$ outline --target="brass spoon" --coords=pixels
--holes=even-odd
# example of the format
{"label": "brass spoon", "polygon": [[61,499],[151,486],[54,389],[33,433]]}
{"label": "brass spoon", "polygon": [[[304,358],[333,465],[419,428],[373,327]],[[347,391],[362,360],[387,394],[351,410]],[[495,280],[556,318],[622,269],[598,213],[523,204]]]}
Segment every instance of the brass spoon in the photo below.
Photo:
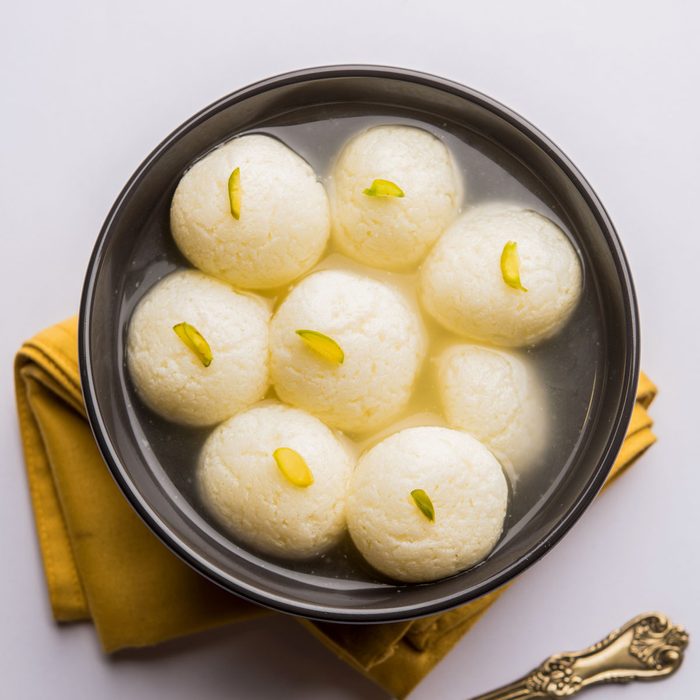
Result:
{"label": "brass spoon", "polygon": [[530,673],[515,682],[496,690],[476,697],[471,700],[519,700],[527,698],[561,698],[570,696],[589,686],[606,683],[625,683],[637,680],[647,681],[663,678],[675,672],[681,664],[684,651],[688,643],[688,633],[681,627],[673,625],[663,614],[652,612],[637,616],[596,644],[581,651],[556,654],[551,656]]}

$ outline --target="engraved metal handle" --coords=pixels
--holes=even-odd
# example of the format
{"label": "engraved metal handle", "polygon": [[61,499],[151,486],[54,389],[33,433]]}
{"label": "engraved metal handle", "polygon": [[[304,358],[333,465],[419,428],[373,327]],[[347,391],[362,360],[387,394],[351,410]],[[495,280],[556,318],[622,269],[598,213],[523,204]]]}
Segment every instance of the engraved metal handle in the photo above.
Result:
{"label": "engraved metal handle", "polygon": [[608,635],[605,639],[584,650],[553,655],[524,677],[499,689],[474,698],[471,700],[519,700],[527,698],[562,698],[570,696],[589,686],[605,683],[625,683],[637,680],[653,680],[665,677],[676,671],[681,664],[684,651],[688,643],[688,633],[681,627],[675,626],[663,615],[655,612],[639,615]]}

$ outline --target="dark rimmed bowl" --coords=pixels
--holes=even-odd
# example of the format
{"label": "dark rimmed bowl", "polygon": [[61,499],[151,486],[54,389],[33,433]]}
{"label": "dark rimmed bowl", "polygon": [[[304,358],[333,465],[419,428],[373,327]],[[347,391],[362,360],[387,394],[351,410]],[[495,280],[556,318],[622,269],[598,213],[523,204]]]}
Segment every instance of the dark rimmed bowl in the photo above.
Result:
{"label": "dark rimmed bowl", "polygon": [[[81,304],[79,350],[81,378],[88,416],[101,452],[120,488],[147,525],[178,555],[205,576],[234,593],[278,610],[318,619],[352,622],[394,621],[432,614],[463,604],[503,585],[546,553],[576,522],[603,484],[620,449],[633,409],[639,366],[639,322],[630,271],[614,227],[593,190],[565,155],[535,127],[501,104],[473,90],[441,78],[402,69],[364,66],[341,66],[303,70],[262,81],[223,98],[184,123],[147,157],[120,193],[100,233],[89,264]],[[217,536],[184,502],[148,449],[143,435],[134,429],[133,410],[124,379],[124,333],[131,290],[142,281],[133,274],[132,252],[138,242],[141,255],[151,256],[156,270],[162,262],[162,237],[151,232],[168,230],[168,205],[175,187],[185,168],[201,154],[235,134],[281,118],[292,121],[296,112],[328,117],[345,108],[375,110],[378,104],[409,116],[418,113],[442,125],[466,127],[497,144],[527,166],[565,214],[588,264],[587,283],[594,285],[600,308],[606,362],[596,380],[594,394],[570,468],[550,492],[538,511],[516,535],[478,567],[433,583],[409,586],[365,584],[306,573],[257,558]]]}

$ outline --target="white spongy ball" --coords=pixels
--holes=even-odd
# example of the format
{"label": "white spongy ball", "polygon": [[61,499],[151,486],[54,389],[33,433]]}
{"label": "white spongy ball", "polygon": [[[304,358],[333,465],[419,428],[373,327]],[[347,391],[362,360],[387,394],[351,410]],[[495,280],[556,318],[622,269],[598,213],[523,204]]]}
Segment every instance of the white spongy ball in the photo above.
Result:
{"label": "white spongy ball", "polygon": [[[198,470],[198,481],[202,497],[218,520],[245,542],[268,554],[295,559],[307,558],[323,552],[338,542],[346,530],[346,494],[354,462],[348,450],[323,423],[303,411],[275,403],[259,405],[237,415],[217,428],[208,439],[201,453]],[[305,488],[291,483],[277,465],[272,453],[280,447],[290,448],[302,456],[313,476],[313,483]]]}
{"label": "white spongy ball", "polygon": [[[416,265],[458,212],[461,204],[462,188],[460,175],[446,146],[429,132],[409,126],[379,126],[370,129],[353,138],[343,149],[333,169],[330,188],[333,214],[333,234],[335,242],[345,254],[367,265],[393,270],[404,269]],[[404,193],[403,197],[377,197],[364,194],[364,190],[370,187],[375,179],[387,180],[399,186]]]}
{"label": "white spongy ball", "polygon": [[[330,425],[354,433],[376,430],[394,418],[407,404],[425,354],[426,336],[417,312],[399,292],[387,284],[346,271],[326,270],[311,274],[295,287],[276,312],[271,323],[271,371],[272,381],[279,397],[316,415]],[[296,330],[314,330],[332,338],[344,351],[344,362],[339,364],[331,362],[310,349],[298,335]]]}
{"label": "white spongy ball", "polygon": [[[554,334],[570,316],[579,299],[582,285],[582,271],[578,256],[567,236],[556,224],[534,211],[513,207],[492,205],[475,209],[460,217],[443,235],[425,261],[420,278],[421,296],[425,309],[446,329],[477,341],[507,346],[524,346],[544,339]],[[527,291],[512,288],[504,281],[501,269],[501,256],[508,241],[517,242],[521,281]]]}
{"label": "white spongy ball", "polygon": [[[280,141],[264,135],[248,135],[231,140],[194,164],[183,176],[174,195],[171,208],[171,225],[173,237],[183,254],[200,270],[243,288],[266,289],[287,284],[311,268],[323,253],[329,236],[330,220],[326,193],[309,164]],[[241,203],[240,218],[236,221],[231,212],[228,185],[229,177],[235,168],[240,168]]]}
{"label": "white spongy ball", "polygon": [[438,387],[445,416],[450,426],[467,431],[490,448],[500,458],[511,465],[517,473],[531,466],[542,453],[545,444],[548,424],[545,398],[541,385],[527,360],[512,353],[468,344],[461,344],[447,348],[437,360]]}
{"label": "white spongy ball", "polygon": [[[127,358],[130,375],[139,394],[154,411],[175,422],[197,426],[210,425],[226,419],[239,410],[261,399],[268,388],[268,324],[270,312],[266,304],[258,298],[237,292],[228,285],[196,271],[180,271],[169,275],[148,292],[135,309],[128,329]],[[207,367],[173,330],[174,326],[184,322],[193,326],[209,344],[212,357],[211,364]]]}
{"label": "white spongy ball", "polygon": [[[502,531],[507,508],[508,486],[500,464],[487,448],[468,434],[442,427],[419,427],[401,431],[379,443],[361,457],[353,474],[348,501],[348,526],[353,541],[370,564],[391,578],[409,582],[425,582],[452,575],[483,560],[494,547]],[[421,488],[432,501],[435,516],[432,522],[420,511],[410,493]]]}

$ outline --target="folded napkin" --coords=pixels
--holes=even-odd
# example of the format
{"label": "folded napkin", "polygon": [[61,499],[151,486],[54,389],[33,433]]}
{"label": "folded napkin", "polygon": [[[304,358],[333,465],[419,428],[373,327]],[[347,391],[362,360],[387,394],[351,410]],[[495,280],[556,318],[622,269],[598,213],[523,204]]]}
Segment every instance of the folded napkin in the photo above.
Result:
{"label": "folded napkin", "polygon": [[[270,612],[220,589],[179,560],[148,530],[123,497],[102,460],[87,423],[80,389],[77,356],[77,320],[73,318],[43,331],[23,345],[15,360],[15,379],[20,428],[37,531],[53,613],[57,622],[92,620],[105,651],[156,644],[161,641]],[[418,621],[358,626],[300,620],[302,624],[341,658],[400,699],[416,685],[493,603],[501,591],[497,591],[455,610]],[[656,387],[642,374],[629,432],[608,483],[617,476],[655,441],[646,409],[656,395]]]}

